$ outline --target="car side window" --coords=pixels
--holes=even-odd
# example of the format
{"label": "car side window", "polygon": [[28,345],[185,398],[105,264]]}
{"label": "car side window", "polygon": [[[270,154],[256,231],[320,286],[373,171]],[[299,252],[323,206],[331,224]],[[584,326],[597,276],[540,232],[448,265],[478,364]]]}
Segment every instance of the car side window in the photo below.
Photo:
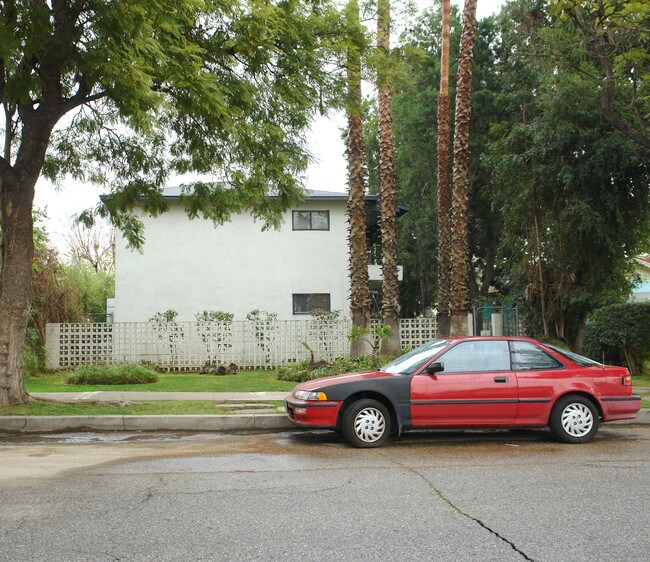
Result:
{"label": "car side window", "polygon": [[521,371],[526,370],[549,370],[563,368],[562,364],[544,350],[533,343],[520,341],[511,341],[511,348],[513,369]]}
{"label": "car side window", "polygon": [[507,341],[486,340],[463,342],[458,344],[437,359],[444,364],[443,374],[450,373],[510,371],[510,353]]}

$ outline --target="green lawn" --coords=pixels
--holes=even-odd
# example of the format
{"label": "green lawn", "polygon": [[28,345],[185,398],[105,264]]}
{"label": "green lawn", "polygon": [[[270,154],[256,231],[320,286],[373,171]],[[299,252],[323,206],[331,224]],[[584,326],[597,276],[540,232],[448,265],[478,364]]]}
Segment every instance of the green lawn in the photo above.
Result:
{"label": "green lawn", "polygon": [[74,403],[76,404],[58,404],[42,401],[37,401],[31,404],[4,408],[0,408],[0,416],[20,415],[39,416],[83,416],[90,415],[94,416],[109,415],[150,415],[161,414],[170,415],[193,414],[223,414],[228,413],[227,409],[221,406],[217,407],[213,401],[166,401],[140,402],[127,406]]}
{"label": "green lawn", "polygon": [[[140,402],[129,405],[121,406],[113,404],[108,405],[76,403],[72,404],[59,404],[43,401],[37,401],[31,404],[4,408],[0,408],[0,416],[22,415],[35,416],[75,416],[130,415],[150,415],[237,414],[239,410],[228,408],[225,404],[212,401],[160,401]],[[278,401],[271,401],[267,403],[276,408],[284,404]]]}
{"label": "green lawn", "polygon": [[632,378],[632,383],[634,387],[639,387],[650,388],[650,374],[645,374],[641,375],[634,375]]}
{"label": "green lawn", "polygon": [[231,375],[216,376],[212,375],[188,374],[159,374],[159,382],[146,384],[122,385],[72,385],[64,384],[69,372],[60,372],[25,378],[25,387],[28,392],[77,392],[100,391],[140,391],[163,392],[228,392],[291,391],[296,383],[277,380],[275,371],[246,371]]}

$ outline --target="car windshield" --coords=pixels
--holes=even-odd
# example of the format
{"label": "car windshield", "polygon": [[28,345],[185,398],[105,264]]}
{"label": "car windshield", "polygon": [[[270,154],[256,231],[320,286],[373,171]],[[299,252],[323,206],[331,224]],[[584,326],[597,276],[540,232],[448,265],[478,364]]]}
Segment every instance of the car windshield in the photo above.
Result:
{"label": "car windshield", "polygon": [[434,356],[447,346],[451,342],[448,340],[433,340],[409,352],[382,367],[380,370],[391,373],[412,374]]}
{"label": "car windshield", "polygon": [[593,360],[570,351],[558,347],[554,345],[545,344],[559,354],[568,359],[574,363],[580,366],[588,367],[593,366],[602,366],[602,364],[597,362]]}

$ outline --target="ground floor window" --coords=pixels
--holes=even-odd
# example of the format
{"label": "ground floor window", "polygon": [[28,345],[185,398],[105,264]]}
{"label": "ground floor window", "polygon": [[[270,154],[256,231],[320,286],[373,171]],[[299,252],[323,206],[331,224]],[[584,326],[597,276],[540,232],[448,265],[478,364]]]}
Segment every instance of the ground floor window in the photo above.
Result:
{"label": "ground floor window", "polygon": [[293,294],[293,315],[306,314],[310,314],[315,311],[323,311],[327,312],[331,311],[331,303],[330,294],[324,293],[315,293],[311,294]]}

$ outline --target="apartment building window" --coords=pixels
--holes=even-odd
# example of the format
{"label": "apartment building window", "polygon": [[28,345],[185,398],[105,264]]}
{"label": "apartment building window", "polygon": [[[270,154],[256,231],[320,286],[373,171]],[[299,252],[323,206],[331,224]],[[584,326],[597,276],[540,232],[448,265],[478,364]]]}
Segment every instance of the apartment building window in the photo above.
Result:
{"label": "apartment building window", "polygon": [[310,314],[315,311],[331,311],[331,303],[330,294],[324,293],[319,293],[315,294],[293,294],[293,315]]}
{"label": "apartment building window", "polygon": [[315,230],[328,231],[330,228],[330,220],[329,211],[312,211],[294,210],[292,216],[293,230]]}

